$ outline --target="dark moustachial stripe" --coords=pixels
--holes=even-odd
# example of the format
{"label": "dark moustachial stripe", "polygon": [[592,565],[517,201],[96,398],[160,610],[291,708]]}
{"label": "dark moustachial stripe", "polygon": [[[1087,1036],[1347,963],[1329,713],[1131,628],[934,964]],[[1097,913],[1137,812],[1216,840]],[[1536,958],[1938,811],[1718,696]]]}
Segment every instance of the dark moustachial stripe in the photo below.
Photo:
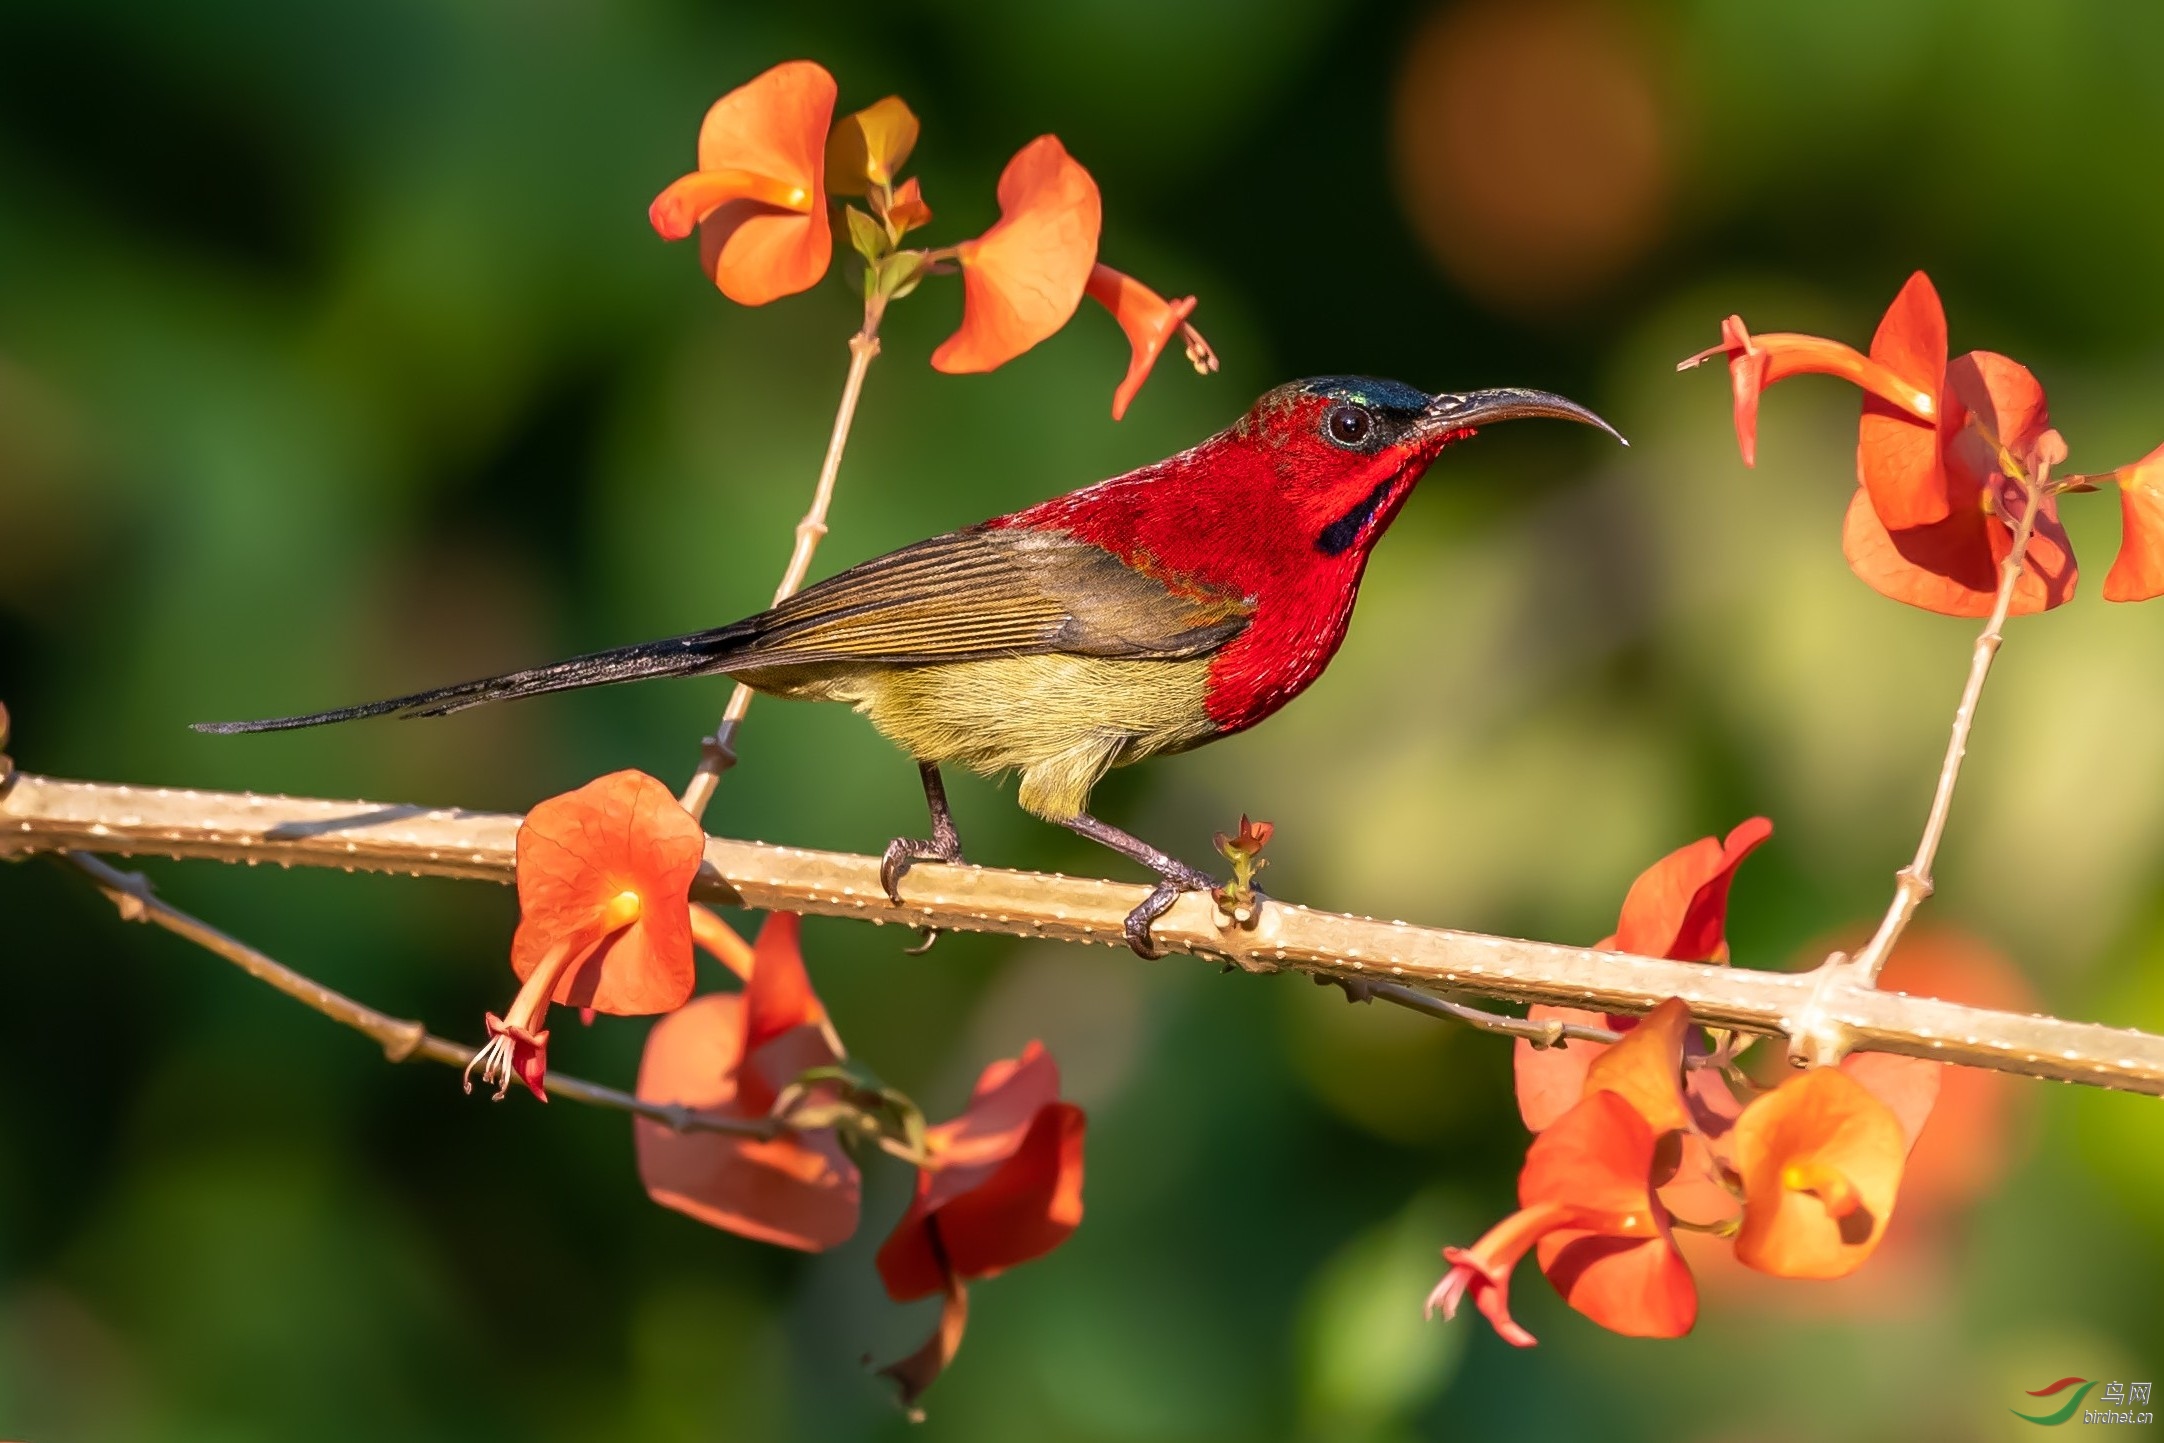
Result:
{"label": "dark moustachial stripe", "polygon": [[1354,545],[1362,531],[1385,501],[1396,481],[1396,477],[1386,477],[1363,499],[1322,531],[1316,542],[1317,549],[1325,555],[1335,556],[1343,553]]}

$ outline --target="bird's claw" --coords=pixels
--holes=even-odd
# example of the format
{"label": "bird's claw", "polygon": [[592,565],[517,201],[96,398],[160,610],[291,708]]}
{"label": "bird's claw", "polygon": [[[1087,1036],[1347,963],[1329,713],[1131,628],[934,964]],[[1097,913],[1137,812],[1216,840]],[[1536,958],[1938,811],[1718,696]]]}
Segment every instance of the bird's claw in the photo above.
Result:
{"label": "bird's claw", "polygon": [[1151,925],[1175,904],[1182,893],[1192,891],[1215,892],[1219,884],[1211,876],[1189,870],[1183,875],[1162,879],[1144,900],[1125,917],[1123,924],[1123,934],[1131,949],[1144,960],[1154,960],[1163,956],[1151,937]]}
{"label": "bird's claw", "polygon": [[948,865],[961,865],[964,860],[958,842],[941,843],[935,840],[896,838],[888,844],[883,854],[880,870],[882,888],[890,902],[900,906],[899,886],[903,877],[917,862],[936,862]]}

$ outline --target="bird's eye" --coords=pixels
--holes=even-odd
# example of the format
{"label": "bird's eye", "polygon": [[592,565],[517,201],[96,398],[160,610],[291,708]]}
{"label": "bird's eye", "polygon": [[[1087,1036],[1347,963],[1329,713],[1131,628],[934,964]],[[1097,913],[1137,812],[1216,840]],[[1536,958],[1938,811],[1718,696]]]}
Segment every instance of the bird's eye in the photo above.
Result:
{"label": "bird's eye", "polygon": [[1367,410],[1355,405],[1342,405],[1333,409],[1326,418],[1327,433],[1334,442],[1347,447],[1358,447],[1369,438],[1373,425],[1373,418]]}

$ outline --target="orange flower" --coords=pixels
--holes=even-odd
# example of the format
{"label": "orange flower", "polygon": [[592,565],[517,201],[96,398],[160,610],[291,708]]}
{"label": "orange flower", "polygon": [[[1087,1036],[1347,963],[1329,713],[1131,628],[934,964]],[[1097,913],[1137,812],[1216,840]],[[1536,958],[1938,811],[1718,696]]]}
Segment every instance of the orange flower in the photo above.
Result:
{"label": "orange flower", "polygon": [[654,229],[666,240],[685,239],[696,226],[700,230],[702,264],[724,294],[743,305],[759,305],[808,289],[824,275],[832,253],[824,187],[826,140],[837,91],[832,75],[812,61],[792,61],[776,66],[715,102],[701,123],[697,170],[673,182],[652,203],[649,214]]}
{"label": "orange flower", "polygon": [[2113,474],[2120,490],[2123,531],[2121,548],[2104,582],[2103,595],[2109,601],[2141,601],[2164,594],[2164,446]]}
{"label": "orange flower", "polygon": [[1909,1141],[1895,1113],[1852,1075],[1836,1068],[1813,1068],[1755,1100],[1735,1123],[1734,1157],[1745,1191],[1744,1219],[1736,1240],[1736,1257],[1749,1266],[1786,1278],[1835,1278],[1856,1270],[1874,1251],[1894,1208]]}
{"label": "orange flower", "polygon": [[523,985],[505,1016],[487,1016],[491,1040],[468,1065],[467,1087],[477,1068],[501,1099],[515,1074],[544,1102],[547,1031],[539,1027],[551,1002],[627,1016],[673,1010],[689,999],[693,983],[689,889],[703,855],[704,833],[663,784],[638,771],[621,771],[536,805],[522,822],[516,838],[516,877],[521,913],[510,960]]}
{"label": "orange flower", "polygon": [[1676,1337],[1688,1332],[1696,1320],[1696,1288],[1673,1242],[1668,1214],[1653,1192],[1657,1134],[1636,1109],[1612,1091],[1593,1091],[1532,1143],[1519,1181],[1520,1208],[1467,1249],[1445,1247],[1443,1256],[1453,1266],[1429,1296],[1428,1311],[1450,1317],[1467,1294],[1505,1340],[1523,1348],[1536,1341],[1508,1312],[1508,1283],[1514,1267],[1527,1251],[1537,1249],[1542,1270],[1569,1305],[1608,1329],[1631,1336]]}
{"label": "orange flower", "polygon": [[[639,1071],[637,1095],[646,1101],[689,1107],[718,1116],[749,1120],[767,1116],[779,1092],[807,1069],[835,1064],[842,1053],[800,958],[800,920],[792,913],[769,914],[760,932],[743,992],[704,995],[656,1024],[649,1036]],[[859,1212],[860,1175],[830,1130],[787,1132],[766,1140],[714,1132],[680,1131],[641,1117],[634,1124],[641,1181],[654,1201],[708,1224],[764,1242],[815,1252],[835,1245],[854,1234]]]}
{"label": "orange flower", "polygon": [[984,1070],[963,1116],[927,1130],[927,1158],[910,1208],[877,1253],[876,1264],[889,1295],[899,1303],[939,1293],[945,1298],[939,1328],[918,1352],[881,1371],[900,1385],[905,1406],[914,1407],[916,1400],[951,1360],[960,1343],[967,1314],[966,1280],[985,1278],[1047,1253],[1064,1241],[1081,1220],[1085,1118],[1081,1108],[1059,1101],[1057,1065],[1039,1042],[1032,1042],[1018,1058],[999,1060]]}
{"label": "orange flower", "polygon": [[[1625,897],[1616,932],[1596,944],[1596,948],[1687,961],[1726,960],[1725,922],[1731,881],[1739,864],[1772,834],[1772,823],[1755,816],[1738,825],[1722,840],[1708,836],[1670,853],[1640,874]],[[1539,1132],[1576,1103],[1588,1089],[1587,1072],[1603,1046],[1581,1042],[1541,1049],[1522,1039],[1514,1045],[1514,1074],[1521,1115],[1529,1129]],[[1639,1024],[1631,1017],[1537,1004],[1529,1009],[1529,1017],[1627,1030]]]}
{"label": "orange flower", "polygon": [[1188,358],[1201,375],[1218,370],[1218,360],[1204,339],[1187,320],[1197,305],[1193,295],[1171,303],[1133,278],[1100,263],[1092,268],[1086,287],[1087,294],[1112,313],[1129,340],[1132,352],[1128,371],[1116,391],[1112,408],[1113,420],[1120,420],[1174,334],[1183,335]]}
{"label": "orange flower", "polygon": [[[1999,568],[2012,547],[2012,524],[2027,504],[2025,487],[2004,473],[2008,455],[2030,472],[2064,458],[2064,441],[2049,427],[2043,390],[2029,371],[2004,356],[1977,350],[1954,360],[1947,368],[1948,386],[1937,442],[1940,459],[1935,475],[1952,497],[1953,512],[1935,523],[1890,529],[1878,507],[1878,493],[1867,485],[1852,497],[1844,526],[1844,552],[1855,575],[1889,598],[1945,615],[1988,616],[1995,601]],[[2054,497],[2045,497],[2009,607],[2011,615],[2033,614],[2065,603],[2075,594],[2076,566]]]}
{"label": "orange flower", "polygon": [[997,186],[1002,218],[984,234],[955,248],[966,288],[962,326],[932,353],[933,367],[953,374],[994,370],[1060,330],[1077,308],[1094,264],[1101,221],[1101,201],[1096,183],[1052,135],[1033,140],[1009,161]]}
{"label": "orange flower", "polygon": [[[1857,576],[1889,598],[1949,615],[1986,616],[1995,598],[1998,565],[2011,549],[2011,521],[2026,503],[2022,487],[2004,474],[2008,456],[2028,470],[2064,454],[2049,428],[2042,389],[2024,368],[1992,352],[1973,351],[1949,363],[1944,309],[1927,276],[1916,272],[1880,320],[1868,358],[1835,340],[1792,334],[1752,336],[1735,315],[1723,322],[1723,344],[1679,363],[1682,370],[1721,353],[1729,356],[1738,438],[1747,465],[1755,462],[1757,405],[1762,387],[1792,374],[1835,374],[1865,389],[1857,456],[1859,490],[1851,500],[1844,529],[1844,553]],[[2054,502],[2048,499],[2031,541],[2011,611],[2017,615],[2048,609],[2071,598],[2076,573]]]}

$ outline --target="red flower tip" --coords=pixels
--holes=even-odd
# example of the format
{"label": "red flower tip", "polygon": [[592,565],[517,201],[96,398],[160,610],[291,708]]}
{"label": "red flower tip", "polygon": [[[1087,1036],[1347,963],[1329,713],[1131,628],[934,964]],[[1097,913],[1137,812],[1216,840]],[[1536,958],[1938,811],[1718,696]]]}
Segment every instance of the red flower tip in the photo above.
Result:
{"label": "red flower tip", "polygon": [[548,1100],[544,1086],[547,1065],[546,1052],[549,1035],[548,1030],[533,1031],[510,1024],[493,1013],[487,1013],[484,1020],[491,1040],[470,1059],[464,1071],[464,1091],[472,1093],[474,1073],[479,1070],[484,1083],[494,1085],[493,1100],[503,1100],[513,1079],[523,1082],[535,1098],[545,1104]]}
{"label": "red flower tip", "polygon": [[1098,262],[1092,269],[1086,288],[1087,294],[1111,312],[1130,342],[1131,360],[1126,374],[1114,395],[1112,419],[1120,420],[1174,334],[1185,336],[1188,359],[1202,375],[1218,370],[1218,359],[1200,334],[1187,322],[1197,303],[1192,295],[1172,303],[1133,278]]}
{"label": "red flower tip", "polygon": [[966,292],[962,326],[933,352],[932,366],[948,373],[984,372],[1005,364],[1059,330],[1077,309],[1094,264],[1101,221],[1101,201],[1096,183],[1052,135],[1034,140],[1011,159],[998,182],[1001,219],[982,235],[957,247]]}
{"label": "red flower tip", "polygon": [[[797,946],[797,918],[773,913],[762,927],[743,993],[705,995],[658,1022],[649,1036],[640,1067],[636,1095],[645,1100],[741,1121],[766,1118],[780,1089],[810,1068],[834,1064],[842,1054],[809,983]],[[700,1221],[756,1240],[813,1252],[834,1246],[853,1235],[859,1215],[861,1177],[830,1129],[783,1132],[767,1139],[710,1131],[679,1131],[642,1117],[634,1124],[640,1177],[654,1201]]]}
{"label": "red flower tip", "polygon": [[702,264],[724,294],[741,304],[758,305],[810,288],[824,274],[832,254],[824,188],[826,139],[836,95],[833,77],[815,62],[795,61],[778,65],[716,101],[701,124],[697,169],[668,186],[651,205],[648,219],[663,238],[676,241],[700,230]]}
{"label": "red flower tip", "polygon": [[2107,600],[2118,602],[2142,601],[2164,594],[2164,446],[2112,474],[2119,487],[2123,529],[2121,547],[2104,583],[2103,594]]}

